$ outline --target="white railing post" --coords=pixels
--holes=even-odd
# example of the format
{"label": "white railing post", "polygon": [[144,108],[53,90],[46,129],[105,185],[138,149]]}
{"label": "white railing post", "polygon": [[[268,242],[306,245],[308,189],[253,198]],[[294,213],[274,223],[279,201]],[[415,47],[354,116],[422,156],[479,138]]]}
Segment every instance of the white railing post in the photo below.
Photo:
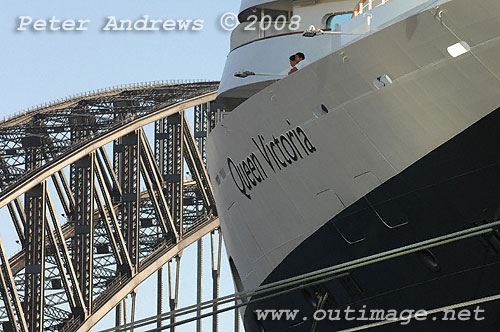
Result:
{"label": "white railing post", "polygon": [[368,10],[372,10],[373,6],[373,0],[368,0]]}

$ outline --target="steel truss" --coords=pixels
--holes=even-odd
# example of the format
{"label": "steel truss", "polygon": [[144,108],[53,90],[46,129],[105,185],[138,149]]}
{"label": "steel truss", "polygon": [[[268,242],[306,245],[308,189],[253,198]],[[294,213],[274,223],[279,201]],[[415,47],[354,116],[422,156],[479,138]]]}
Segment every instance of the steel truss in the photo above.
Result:
{"label": "steel truss", "polygon": [[[208,133],[216,124],[221,111],[214,101],[218,82],[199,82],[180,84],[156,84],[123,88],[75,98],[23,113],[0,123],[0,208],[7,206],[22,249],[10,259],[0,238],[0,293],[2,300],[0,311],[3,331],[86,331],[115,307],[117,325],[127,322],[126,296],[132,295],[131,322],[135,313],[135,296],[139,283],[158,271],[158,312],[162,313],[163,265],[168,267],[170,310],[176,310],[179,293],[179,269],[183,249],[211,232],[213,297],[217,299],[220,273],[221,239],[215,202],[205,166],[206,162],[205,142]],[[194,133],[186,120],[187,109],[194,113]],[[198,293],[201,302],[201,254],[200,250]],[[218,321],[213,319],[213,330],[218,331]],[[170,323],[175,325],[175,316],[171,316]],[[155,128],[153,132],[148,128],[149,123]]]}

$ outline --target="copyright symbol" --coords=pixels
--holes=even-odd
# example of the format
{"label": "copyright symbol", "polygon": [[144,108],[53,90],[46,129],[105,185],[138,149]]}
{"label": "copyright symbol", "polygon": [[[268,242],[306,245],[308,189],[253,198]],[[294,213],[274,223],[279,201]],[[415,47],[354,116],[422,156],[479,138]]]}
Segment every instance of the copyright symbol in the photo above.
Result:
{"label": "copyright symbol", "polygon": [[231,12],[227,12],[221,16],[220,23],[222,28],[227,31],[233,31],[236,27],[238,24],[238,20],[237,15]]}

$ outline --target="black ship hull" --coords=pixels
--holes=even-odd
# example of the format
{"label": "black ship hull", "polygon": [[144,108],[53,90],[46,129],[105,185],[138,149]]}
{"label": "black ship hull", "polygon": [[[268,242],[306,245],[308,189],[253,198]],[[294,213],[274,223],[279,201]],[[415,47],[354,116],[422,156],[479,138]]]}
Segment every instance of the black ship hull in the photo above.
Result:
{"label": "black ship hull", "polygon": [[[269,283],[448,234],[500,219],[500,112],[499,108],[385,183],[375,189],[329,221],[293,251],[269,276],[263,284]],[[500,235],[496,230],[488,234],[465,239],[349,271],[346,276],[264,301],[251,304],[247,307],[244,318],[246,331],[311,331],[314,323],[313,315],[316,310],[367,310],[396,310],[399,314],[404,310],[431,310],[500,294]],[[425,321],[412,320],[409,324],[393,323],[369,329],[375,331],[500,331],[500,301],[490,301],[485,303],[456,309],[456,313],[464,309],[472,311],[469,318],[460,320],[450,314],[444,318],[442,312],[428,317]],[[349,321],[334,314],[334,318],[316,322],[315,331],[338,331],[376,322],[363,320]],[[258,319],[255,310],[277,309],[301,310],[295,320]],[[328,297],[321,309],[317,304],[327,292]]]}

